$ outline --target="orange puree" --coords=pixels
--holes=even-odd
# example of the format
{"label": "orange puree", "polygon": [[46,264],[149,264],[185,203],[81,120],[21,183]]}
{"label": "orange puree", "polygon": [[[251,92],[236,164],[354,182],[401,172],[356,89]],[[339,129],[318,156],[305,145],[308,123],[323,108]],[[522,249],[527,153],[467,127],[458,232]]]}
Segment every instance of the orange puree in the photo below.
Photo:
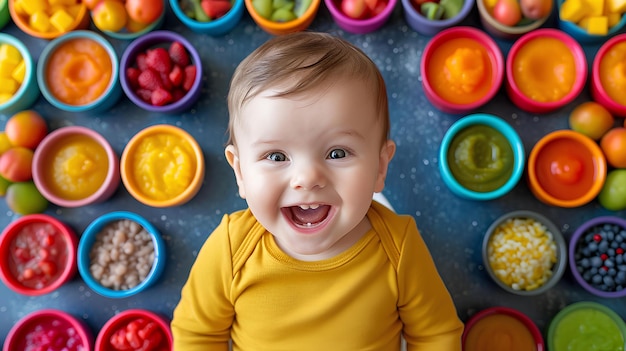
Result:
{"label": "orange puree", "polygon": [[82,38],[68,40],[58,46],[50,56],[46,69],[46,81],[52,95],[65,104],[77,106],[85,105],[94,101],[104,92],[109,85],[112,77],[112,63],[106,49],[93,40]]}
{"label": "orange puree", "polygon": [[511,316],[503,314],[491,314],[480,319],[469,331],[465,340],[464,351],[536,351],[536,343],[531,333],[525,325],[517,319]]}
{"label": "orange puree", "polygon": [[52,171],[46,173],[45,181],[50,187],[52,192],[59,197],[70,200],[78,200],[83,199],[95,193],[103,183],[107,175],[109,163],[105,149],[94,140],[86,136],[80,135],[73,135],[65,138],[56,145],[52,146],[48,157],[45,161],[44,168]]}
{"label": "orange puree", "polygon": [[621,42],[611,47],[600,61],[600,80],[603,87],[609,96],[618,103],[622,105],[626,105],[626,42]]}
{"label": "orange puree", "polygon": [[522,93],[530,99],[540,102],[549,102],[558,101],[572,90],[576,76],[576,70],[574,57],[569,48],[560,40],[553,38],[535,38],[523,45],[513,60],[513,78]]}
{"label": "orange puree", "polygon": [[468,104],[478,101],[488,93],[492,83],[492,65],[486,48],[477,41],[469,38],[456,38],[442,43],[433,53],[427,65],[427,72],[434,90],[440,97],[449,102],[459,104]]}
{"label": "orange puree", "polygon": [[587,193],[592,186],[596,176],[594,172],[593,156],[589,150],[579,143],[573,140],[557,139],[547,144],[537,156],[537,179],[542,188],[552,196],[564,200],[572,200],[580,197]]}

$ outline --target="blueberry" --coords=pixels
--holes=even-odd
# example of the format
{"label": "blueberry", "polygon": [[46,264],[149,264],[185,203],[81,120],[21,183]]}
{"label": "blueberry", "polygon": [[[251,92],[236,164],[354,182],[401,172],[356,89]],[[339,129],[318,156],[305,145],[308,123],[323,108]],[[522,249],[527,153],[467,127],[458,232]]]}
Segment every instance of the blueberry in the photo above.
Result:
{"label": "blueberry", "polygon": [[599,284],[603,281],[603,277],[597,274],[595,275],[593,275],[591,281],[594,284]]}
{"label": "blueberry", "polygon": [[606,286],[611,287],[615,285],[614,279],[610,276],[604,276],[603,281]]}
{"label": "blueberry", "polygon": [[592,267],[597,267],[595,268],[602,266],[602,262],[603,263],[601,258],[597,256],[594,256],[590,258],[590,263]]}

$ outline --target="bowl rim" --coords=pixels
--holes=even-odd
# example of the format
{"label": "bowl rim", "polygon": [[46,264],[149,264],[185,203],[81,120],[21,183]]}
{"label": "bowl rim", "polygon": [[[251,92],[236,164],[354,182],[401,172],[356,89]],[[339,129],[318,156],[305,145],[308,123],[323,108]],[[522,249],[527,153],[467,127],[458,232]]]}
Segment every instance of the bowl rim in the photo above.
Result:
{"label": "bowl rim", "polygon": [[11,19],[13,23],[15,23],[17,27],[25,33],[33,37],[50,40],[66,35],[78,29],[83,24],[89,25],[90,16],[88,16],[87,8],[81,0],[80,4],[82,5],[70,29],[66,32],[50,32],[44,33],[36,31],[28,26],[23,20],[23,18],[15,11],[14,4],[15,0],[7,0]]}
{"label": "bowl rim", "polygon": [[530,31],[536,30],[544,24],[548,19],[551,15],[552,11],[549,15],[533,21],[525,25],[521,26],[507,26],[501,23],[495,19],[487,9],[484,3],[484,0],[476,0],[477,5],[479,13],[481,19],[487,22],[489,26],[493,27],[496,30],[505,34],[509,35],[520,36]]}
{"label": "bowl rim", "polygon": [[[626,33],[622,33],[614,36],[602,44],[595,55],[592,65],[592,83],[597,94],[601,95],[603,104],[611,111],[624,111],[620,113],[626,115],[626,105],[623,105],[614,100],[608,93],[604,87],[600,75],[600,65],[609,50],[618,44],[626,43]],[[626,23],[626,15],[623,15],[623,19]]]}
{"label": "bowl rim", "polygon": [[486,317],[494,315],[506,315],[514,318],[523,324],[528,330],[534,339],[537,350],[545,350],[545,342],[542,333],[536,324],[524,313],[514,308],[502,306],[493,306],[481,310],[474,314],[467,320],[462,337],[462,342],[463,348],[465,348],[466,340],[473,327],[483,319]]}
{"label": "bowl rim", "polygon": [[[0,236],[0,249],[3,255],[1,255],[3,263],[0,267],[0,277],[7,287],[18,293],[29,296],[38,296],[47,294],[56,290],[73,278],[77,268],[76,264],[78,240],[74,232],[70,227],[60,220],[47,214],[40,213],[25,215],[8,224],[3,230]],[[10,256],[4,254],[8,248],[16,234],[24,227],[36,223],[47,223],[52,225],[60,234],[64,239],[67,249],[67,260],[62,272],[58,278],[50,284],[40,289],[32,289],[20,284],[11,273],[6,263]]]}
{"label": "bowl rim", "polygon": [[[119,169],[119,158],[106,138],[95,130],[86,127],[73,125],[62,127],[55,130],[46,135],[37,148],[34,153],[33,160],[33,180],[37,188],[47,200],[59,206],[68,208],[85,206],[102,201],[113,193],[112,188],[117,189],[120,180]],[[65,199],[54,193],[47,185],[44,175],[48,170],[42,168],[42,163],[46,160],[49,155],[50,147],[67,137],[74,136],[84,136],[97,142],[105,151],[109,165],[105,178],[99,188],[92,194],[84,198],[76,200]]]}
{"label": "bowl rim", "polygon": [[[322,1],[320,0],[312,0],[311,3],[305,12],[299,17],[293,20],[285,22],[280,22],[272,21],[263,17],[255,10],[251,0],[244,0],[245,6],[248,12],[252,18],[262,29],[270,31],[272,33],[287,33],[302,27],[306,26],[313,21]],[[394,2],[398,0],[390,0]]]}
{"label": "bowl rim", "polygon": [[47,308],[31,312],[19,319],[8,332],[3,348],[3,351],[10,351],[13,344],[22,333],[29,329],[25,329],[38,320],[54,318],[55,319],[60,319],[68,323],[76,330],[87,350],[91,349],[93,342],[93,335],[91,330],[86,323],[69,313],[62,310],[51,308]]}
{"label": "bowl rim", "polygon": [[221,26],[232,21],[238,21],[242,13],[245,6],[244,4],[244,0],[231,0],[232,7],[227,13],[220,17],[207,22],[198,21],[189,17],[185,14],[180,6],[179,0],[169,0],[170,7],[178,19],[184,24],[189,27],[203,30],[216,29]]}
{"label": "bowl rim", "polygon": [[[51,40],[44,48],[39,57],[37,67],[37,81],[42,94],[49,103],[61,110],[71,112],[83,112],[95,109],[106,103],[115,90],[118,84],[118,77],[120,69],[117,53],[111,43],[102,35],[89,30],[74,30]],[[111,78],[106,88],[101,95],[89,103],[81,105],[73,105],[62,102],[50,92],[47,85],[46,72],[49,56],[53,54],[59,46],[67,42],[76,39],[87,39],[93,41],[102,47],[106,51],[111,62]]]}
{"label": "bowl rim", "polygon": [[[567,33],[586,42],[592,42],[604,40],[618,33],[626,24],[626,15],[622,14],[620,21],[615,26],[611,27],[606,35],[598,35],[590,34],[574,23],[568,21],[562,20],[560,15],[560,11],[557,11],[558,21],[558,25],[560,29]],[[561,9],[560,8],[565,0],[557,0],[556,3],[557,9]]]}
{"label": "bowl rim", "polygon": [[579,240],[588,230],[597,225],[602,224],[614,224],[619,226],[626,230],[626,219],[621,218],[613,215],[606,215],[592,218],[586,221],[576,228],[570,239],[568,246],[569,256],[569,264],[570,270],[577,283],[588,292],[596,296],[604,298],[616,298],[626,296],[626,288],[619,291],[604,291],[596,288],[584,280],[582,276],[576,268],[576,259],[575,255]]}
{"label": "bowl rim", "polygon": [[[555,110],[573,101],[582,91],[586,85],[588,70],[586,55],[582,47],[576,40],[566,33],[560,30],[552,28],[540,28],[524,34],[514,42],[509,51],[506,59],[505,72],[507,83],[507,87],[523,104],[528,106],[533,109],[538,108],[546,111]],[[573,57],[576,73],[576,78],[571,89],[567,94],[557,101],[543,102],[539,102],[528,97],[523,93],[515,81],[514,76],[514,61],[521,48],[531,41],[540,37],[555,39],[562,42],[569,50]]]}
{"label": "bowl rim", "polygon": [[[439,165],[441,176],[444,182],[452,191],[467,199],[478,200],[490,200],[504,195],[514,188],[518,183],[524,173],[525,159],[525,151],[522,140],[517,132],[511,125],[501,118],[494,115],[483,113],[477,113],[463,117],[455,122],[451,126],[444,135],[439,148]],[[447,154],[453,139],[460,132],[466,128],[475,125],[485,125],[493,128],[504,136],[509,141],[514,155],[514,159],[513,170],[511,176],[507,182],[499,188],[488,192],[480,192],[467,189],[460,183],[455,178],[450,169],[447,159]]]}
{"label": "bowl rim", "polygon": [[[581,133],[568,129],[559,129],[551,132],[545,135],[536,142],[529,155],[527,169],[527,180],[532,191],[538,198],[544,202],[558,207],[569,208],[578,207],[586,204],[593,200],[600,192],[606,179],[607,169],[607,163],[604,155],[597,142]],[[596,168],[596,178],[592,186],[586,194],[578,199],[570,200],[566,200],[560,199],[552,195],[542,187],[538,179],[536,163],[539,155],[547,145],[558,139],[567,139],[576,141],[588,149],[595,161],[594,164]]]}
{"label": "bowl rim", "polygon": [[28,86],[31,81],[36,84],[35,78],[36,74],[36,67],[32,56],[29,50],[23,42],[15,36],[5,33],[0,33],[0,43],[6,43],[16,48],[20,53],[25,64],[25,75],[21,84],[17,91],[13,94],[11,98],[0,104],[0,109],[4,109],[13,105],[21,99],[25,97],[29,88]]}
{"label": "bowl rim", "polygon": [[381,22],[386,21],[394,10],[398,0],[388,0],[384,10],[374,16],[368,18],[360,19],[356,19],[346,16],[341,10],[337,8],[336,0],[323,0],[332,17],[335,21],[339,21],[350,27],[372,27],[376,26]]}
{"label": "bowl rim", "polygon": [[[482,253],[483,265],[491,279],[500,287],[504,290],[513,294],[523,296],[534,296],[542,294],[554,287],[562,278],[567,268],[568,262],[568,249],[567,244],[561,231],[554,222],[545,216],[537,212],[529,210],[515,210],[502,215],[492,222],[484,234],[481,249]],[[505,221],[513,218],[522,218],[531,219],[539,222],[552,234],[556,247],[557,260],[552,268],[553,274],[544,284],[532,290],[516,290],[507,285],[498,278],[489,263],[488,246],[495,229]]]}
{"label": "bowl rim", "polygon": [[112,331],[110,329],[118,326],[118,325],[126,320],[132,320],[138,318],[146,318],[158,324],[160,328],[164,333],[171,348],[173,344],[173,339],[168,318],[160,314],[150,310],[141,308],[131,308],[115,314],[107,320],[98,333],[95,340],[94,351],[107,351],[105,343],[107,343]]}
{"label": "bowl rim", "polygon": [[[122,181],[126,189],[135,199],[144,204],[153,207],[168,207],[181,205],[192,199],[202,186],[205,170],[205,165],[204,156],[201,147],[193,136],[185,130],[177,126],[166,124],[157,124],[144,128],[135,134],[126,145],[123,151],[121,159],[120,166]],[[130,161],[131,156],[142,139],[152,134],[166,134],[175,135],[186,141],[194,151],[194,159],[196,163],[196,169],[191,182],[187,188],[177,196],[166,200],[155,200],[146,196],[134,186],[134,182],[131,175],[131,168],[128,164]]]}
{"label": "bowl rim", "polygon": [[[131,40],[154,30],[162,25],[164,21],[167,10],[167,6],[166,0],[163,0],[163,10],[157,19],[142,29],[136,32],[120,31],[117,32],[105,30],[99,30],[105,35],[115,39],[124,40]],[[91,16],[92,10],[89,11]]]}
{"label": "bowl rim", "polygon": [[464,20],[469,14],[473,8],[476,0],[465,0],[459,13],[452,18],[433,21],[428,19],[419,13],[412,4],[410,0],[401,0],[404,12],[408,16],[420,26],[413,29],[417,30],[422,27],[430,28],[439,31],[449,28],[454,28],[454,26]]}
{"label": "bowl rim", "polygon": [[[483,31],[473,27],[465,26],[458,26],[445,29],[436,34],[426,45],[423,51],[420,63],[420,70],[422,78],[422,86],[427,97],[433,100],[433,105],[440,106],[445,106],[445,109],[460,113],[473,110],[487,103],[497,94],[501,87],[504,78],[505,64],[503,53],[495,41]],[[441,44],[453,38],[465,38],[473,40],[485,47],[491,62],[492,70],[492,77],[491,87],[487,93],[481,98],[473,102],[465,104],[460,104],[451,102],[444,99],[438,95],[430,81],[427,66],[432,56]]]}
{"label": "bowl rim", "polygon": [[[120,60],[119,79],[122,89],[129,100],[141,109],[151,112],[170,113],[175,113],[180,111],[198,97],[201,89],[203,71],[201,58],[198,51],[191,42],[181,35],[169,30],[155,30],[136,38],[125,48]],[[191,61],[196,67],[196,78],[189,91],[180,99],[176,102],[161,106],[156,106],[146,103],[138,97],[130,86],[126,76],[126,68],[131,66],[131,62],[138,53],[146,49],[166,42],[170,43],[175,41],[182,43],[191,57]]]}
{"label": "bowl rim", "polygon": [[[166,246],[159,230],[150,222],[142,216],[136,213],[128,211],[114,211],[102,215],[98,217],[89,224],[82,234],[78,244],[77,255],[77,264],[78,270],[83,280],[89,288],[102,296],[110,298],[123,298],[138,294],[154,284],[160,277],[165,267],[166,261]],[[154,251],[155,255],[153,264],[150,271],[144,280],[134,287],[126,290],[116,290],[104,287],[94,279],[90,272],[90,259],[89,254],[97,236],[106,224],[119,220],[129,220],[137,223],[143,227],[151,236],[154,247]]]}

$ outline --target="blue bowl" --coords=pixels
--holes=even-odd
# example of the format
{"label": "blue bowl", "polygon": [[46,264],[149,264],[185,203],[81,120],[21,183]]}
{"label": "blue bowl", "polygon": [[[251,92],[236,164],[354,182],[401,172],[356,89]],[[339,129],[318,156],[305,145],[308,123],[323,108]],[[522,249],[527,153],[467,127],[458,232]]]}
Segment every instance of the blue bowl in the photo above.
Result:
{"label": "blue bowl", "polygon": [[[121,87],[118,79],[119,73],[119,68],[118,55],[113,47],[103,36],[88,30],[76,30],[63,35],[54,39],[47,44],[41,53],[37,67],[37,79],[41,92],[49,103],[60,110],[71,112],[102,112],[112,107],[117,101],[122,93]],[[46,69],[53,53],[62,45],[73,39],[88,39],[94,41],[103,47],[107,52],[111,61],[112,68],[111,79],[103,93],[96,99],[86,104],[80,105],[73,105],[63,102],[53,95],[48,86],[48,82],[46,78]]]}
{"label": "blue bowl", "polygon": [[198,21],[187,16],[181,7],[179,1],[181,0],[169,0],[171,8],[177,18],[186,26],[193,31],[198,33],[207,34],[213,36],[221,36],[226,34],[236,27],[242,17],[245,9],[244,0],[233,0],[232,7],[225,15],[217,19],[206,22]]}
{"label": "blue bowl", "polygon": [[[626,15],[622,15],[621,19],[616,25],[609,29],[608,33],[605,35],[594,35],[590,34],[585,30],[574,23],[567,21],[561,19],[560,14],[558,14],[558,25],[559,29],[560,29],[568,34],[580,43],[585,44],[597,43],[608,39],[616,34],[620,32],[626,23]],[[557,10],[559,13],[564,0],[557,0]]]}
{"label": "blue bowl", "polygon": [[33,105],[40,95],[40,91],[37,83],[37,79],[35,71],[35,64],[28,48],[17,38],[5,33],[0,33],[0,43],[6,43],[18,49],[25,64],[25,75],[22,84],[11,98],[3,103],[0,104],[0,113],[11,115],[23,110],[30,108]]}
{"label": "blue bowl", "polygon": [[[480,113],[463,117],[454,123],[445,134],[442,140],[439,152],[439,168],[442,179],[448,188],[456,195],[466,199],[483,201],[490,200],[500,197],[506,194],[515,187],[524,173],[525,161],[525,152],[523,143],[517,132],[507,123],[499,117],[493,115]],[[508,140],[513,152],[514,157],[512,174],[504,184],[495,190],[482,192],[469,189],[463,185],[456,179],[451,170],[447,156],[453,140],[461,132],[469,127],[481,125],[493,128],[500,133]]]}
{"label": "blue bowl", "polygon": [[467,17],[473,8],[476,0],[465,0],[460,12],[452,18],[439,20],[430,20],[417,11],[413,5],[411,0],[401,0],[402,6],[404,13],[405,20],[412,29],[421,34],[427,36],[433,36],[443,30],[457,25]]}
{"label": "blue bowl", "polygon": [[[166,264],[166,247],[159,231],[151,223],[141,216],[132,212],[122,211],[115,211],[101,216],[92,222],[84,231],[80,239],[78,246],[77,264],[80,275],[88,287],[100,295],[111,298],[125,298],[140,293],[156,283],[162,274]],[[154,262],[146,278],[137,285],[131,288],[123,290],[116,290],[102,285],[92,274],[90,270],[92,262],[90,256],[90,252],[95,242],[98,235],[107,224],[119,220],[130,220],[140,225],[150,234],[154,248]]]}

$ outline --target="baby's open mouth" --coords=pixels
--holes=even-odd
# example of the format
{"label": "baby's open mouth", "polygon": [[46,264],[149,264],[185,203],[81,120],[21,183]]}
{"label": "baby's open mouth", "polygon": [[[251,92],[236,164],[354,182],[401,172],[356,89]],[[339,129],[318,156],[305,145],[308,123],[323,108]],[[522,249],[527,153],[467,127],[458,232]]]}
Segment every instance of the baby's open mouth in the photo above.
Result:
{"label": "baby's open mouth", "polygon": [[327,217],[330,210],[330,206],[326,205],[316,205],[308,205],[292,206],[287,209],[290,214],[291,219],[296,226],[305,227],[312,227],[324,221]]}

